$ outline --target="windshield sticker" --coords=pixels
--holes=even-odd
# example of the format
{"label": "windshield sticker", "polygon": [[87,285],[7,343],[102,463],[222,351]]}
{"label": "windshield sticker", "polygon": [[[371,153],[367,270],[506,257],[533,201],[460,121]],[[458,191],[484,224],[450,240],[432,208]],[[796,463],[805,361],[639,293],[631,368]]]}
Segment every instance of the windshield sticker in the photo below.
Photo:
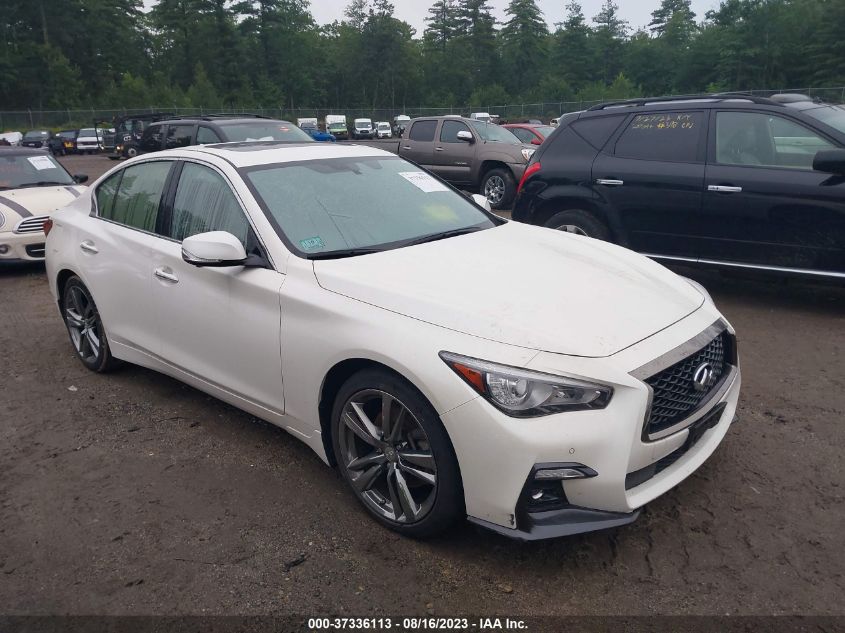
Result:
{"label": "windshield sticker", "polygon": [[325,247],[325,244],[321,238],[322,237],[317,236],[317,237],[308,238],[303,240],[300,240],[299,243],[302,249],[306,251],[310,251],[316,249]]}
{"label": "windshield sticker", "polygon": [[55,166],[50,159],[46,156],[37,156],[33,157],[28,157],[27,159],[37,170],[54,169]]}
{"label": "windshield sticker", "polygon": [[421,172],[399,172],[400,177],[401,176],[421,190],[427,193],[448,191],[448,188],[442,183],[438,181],[428,174]]}

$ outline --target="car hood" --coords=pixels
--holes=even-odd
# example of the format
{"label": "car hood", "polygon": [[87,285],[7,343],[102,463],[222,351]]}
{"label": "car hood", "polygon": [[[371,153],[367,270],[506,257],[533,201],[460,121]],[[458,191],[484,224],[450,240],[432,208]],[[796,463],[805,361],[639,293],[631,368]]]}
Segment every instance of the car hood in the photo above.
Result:
{"label": "car hood", "polygon": [[587,357],[606,357],[634,344],[686,317],[702,305],[706,298],[688,282],[658,264],[631,251],[604,242],[538,227],[511,222],[493,229],[419,245],[345,259],[314,261],[314,273],[323,288],[403,315],[474,336],[531,349]]}
{"label": "car hood", "polygon": [[6,219],[5,224],[0,230],[10,230],[21,220],[32,216],[47,215],[69,204],[85,191],[86,187],[77,185],[68,185],[66,186],[55,186],[35,187],[10,190],[0,190],[0,210]]}

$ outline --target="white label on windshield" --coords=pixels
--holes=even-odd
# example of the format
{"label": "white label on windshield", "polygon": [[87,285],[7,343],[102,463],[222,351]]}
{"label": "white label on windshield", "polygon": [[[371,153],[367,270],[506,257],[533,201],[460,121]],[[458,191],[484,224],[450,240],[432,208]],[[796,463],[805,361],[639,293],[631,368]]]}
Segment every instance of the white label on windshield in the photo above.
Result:
{"label": "white label on windshield", "polygon": [[38,170],[53,169],[56,167],[49,158],[45,156],[36,156],[34,157],[28,157],[28,161]]}
{"label": "white label on windshield", "polygon": [[[275,140],[273,136],[264,136],[266,137],[256,138],[252,138],[248,137],[246,138],[246,142],[266,141],[270,141]],[[286,129],[283,131],[287,131]]]}
{"label": "white label on windshield", "polygon": [[426,193],[448,191],[448,188],[443,184],[424,172],[399,172],[400,175],[418,188]]}

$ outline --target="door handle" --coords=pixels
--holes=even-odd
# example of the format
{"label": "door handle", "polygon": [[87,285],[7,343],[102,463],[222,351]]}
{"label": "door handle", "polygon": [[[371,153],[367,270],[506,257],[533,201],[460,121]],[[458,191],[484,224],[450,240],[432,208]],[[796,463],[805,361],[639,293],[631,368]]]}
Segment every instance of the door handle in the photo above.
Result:
{"label": "door handle", "polygon": [[735,186],[717,185],[710,185],[707,187],[708,191],[724,193],[738,193],[742,192],[742,187]]}
{"label": "door handle", "polygon": [[165,281],[172,283],[178,283],[178,277],[171,272],[169,272],[165,269],[160,267],[155,269],[154,272],[155,276]]}
{"label": "door handle", "polygon": [[600,179],[595,180],[596,184],[608,186],[623,186],[625,181],[614,179]]}
{"label": "door handle", "polygon": [[441,152],[444,151],[444,148],[440,147],[435,147],[435,151]]}
{"label": "door handle", "polygon": [[81,250],[88,253],[93,254],[97,254],[98,250],[92,241],[86,240],[79,244]]}

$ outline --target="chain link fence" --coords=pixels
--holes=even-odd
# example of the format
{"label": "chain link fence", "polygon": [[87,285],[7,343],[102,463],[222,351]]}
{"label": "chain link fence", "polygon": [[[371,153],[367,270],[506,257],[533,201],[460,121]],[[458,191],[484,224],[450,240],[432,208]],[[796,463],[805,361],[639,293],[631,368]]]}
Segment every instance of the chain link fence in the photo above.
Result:
{"label": "chain link fence", "polygon": [[[281,106],[269,106],[242,108],[224,107],[169,107],[161,105],[142,108],[124,108],[0,111],[0,131],[22,130],[43,128],[47,129],[74,128],[112,122],[113,117],[154,112],[167,113],[176,116],[199,116],[211,114],[232,114],[247,113],[293,121],[299,118],[317,118],[321,121],[329,114],[344,114],[350,123],[355,118],[369,118],[375,121],[392,121],[396,115],[403,114],[412,117],[449,114],[456,115],[468,115],[474,112],[488,112],[499,116],[505,121],[522,121],[530,119],[548,120],[569,112],[584,110],[592,106],[612,99],[561,101],[499,105],[493,104],[450,105],[437,107],[407,104],[402,107],[365,108],[323,107],[292,108]],[[830,103],[845,104],[845,86],[824,88],[806,87],[802,88],[751,90],[744,92],[757,96],[769,96],[779,93],[799,93]]]}

